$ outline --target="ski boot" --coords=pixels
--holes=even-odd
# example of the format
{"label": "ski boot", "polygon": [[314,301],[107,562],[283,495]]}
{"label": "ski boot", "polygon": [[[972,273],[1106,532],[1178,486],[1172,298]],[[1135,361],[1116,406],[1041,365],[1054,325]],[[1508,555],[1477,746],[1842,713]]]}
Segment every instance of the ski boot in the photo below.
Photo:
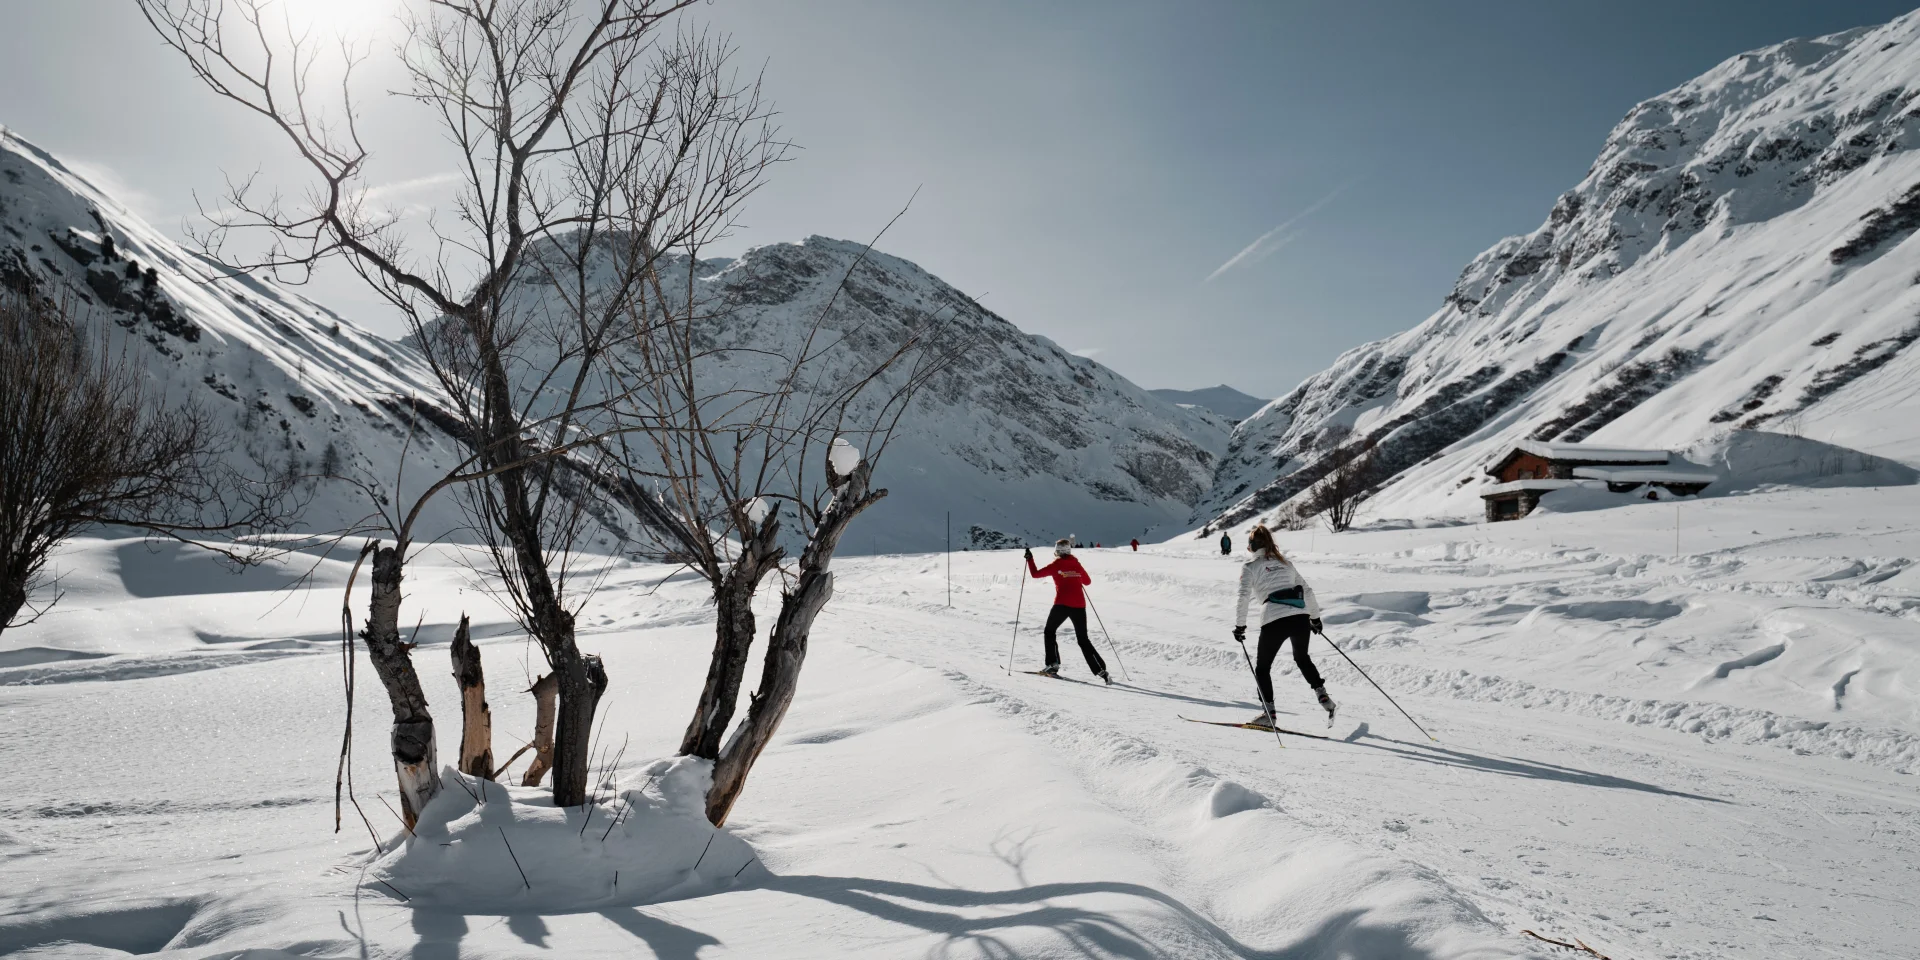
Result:
{"label": "ski boot", "polygon": [[1113,682],[1108,672],[1103,671],[1097,675],[1105,684],[1109,686],[1113,685]]}
{"label": "ski boot", "polygon": [[1060,668],[1058,664],[1049,664],[1042,669],[1038,674],[1047,677],[1058,678]]}
{"label": "ski boot", "polygon": [[1277,727],[1277,717],[1271,704],[1267,704],[1262,713],[1247,722],[1251,725],[1266,727]]}
{"label": "ski boot", "polygon": [[1329,728],[1334,724],[1337,705],[1322,686],[1314,688],[1319,705],[1327,712]]}

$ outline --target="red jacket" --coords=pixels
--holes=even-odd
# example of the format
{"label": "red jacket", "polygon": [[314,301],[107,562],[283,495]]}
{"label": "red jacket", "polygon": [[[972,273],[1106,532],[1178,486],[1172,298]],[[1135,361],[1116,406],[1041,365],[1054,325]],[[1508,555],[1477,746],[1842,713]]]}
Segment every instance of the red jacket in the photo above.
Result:
{"label": "red jacket", "polygon": [[1084,587],[1092,580],[1077,558],[1071,555],[1059,558],[1045,567],[1036,569],[1030,554],[1027,559],[1031,578],[1053,577],[1056,587],[1056,605],[1079,608],[1086,607]]}

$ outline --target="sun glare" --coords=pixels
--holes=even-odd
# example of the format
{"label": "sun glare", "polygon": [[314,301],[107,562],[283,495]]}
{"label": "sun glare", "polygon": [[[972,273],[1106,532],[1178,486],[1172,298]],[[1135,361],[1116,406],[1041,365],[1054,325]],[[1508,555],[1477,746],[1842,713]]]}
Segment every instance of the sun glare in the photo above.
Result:
{"label": "sun glare", "polygon": [[310,29],[322,35],[363,36],[383,31],[392,21],[399,8],[399,0],[281,0],[285,14],[292,25],[299,30]]}

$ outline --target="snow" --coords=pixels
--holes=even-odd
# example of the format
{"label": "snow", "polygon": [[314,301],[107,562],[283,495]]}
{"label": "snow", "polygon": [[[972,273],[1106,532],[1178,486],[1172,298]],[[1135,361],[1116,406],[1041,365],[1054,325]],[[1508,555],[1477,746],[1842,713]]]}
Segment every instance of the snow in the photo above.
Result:
{"label": "snow", "polygon": [[[1219,557],[1214,537],[1079,554],[1094,576],[1095,638],[1128,679],[1113,687],[1004,672],[1037,664],[1043,589],[1027,585],[1018,550],[955,554],[952,608],[938,554],[844,558],[796,700],[723,832],[707,831],[690,809],[703,767],[670,757],[706,670],[713,614],[701,582],[665,568],[611,561],[578,629],[609,671],[590,820],[519,787],[489,786],[485,805],[450,781],[412,839],[392,816],[383,696],[361,663],[353,777],[384,856],[349,805],[343,831],[332,833],[332,777],[342,718],[337,603],[347,561],[318,559],[311,590],[294,583],[295,567],[228,577],[203,557],[119,540],[79,540],[61,553],[69,597],[44,621],[0,636],[0,762],[15,773],[0,809],[0,952],[39,957],[431,956],[712,957],[1362,957],[1394,960],[1561,956],[1519,931],[1583,940],[1612,957],[1907,957],[1920,930],[1920,707],[1919,486],[1762,492],[1489,524],[1278,535],[1327,606],[1328,634],[1440,739],[1426,741],[1318,637],[1312,649],[1343,711],[1330,732],[1286,657],[1275,671],[1284,726],[1334,739],[1265,735],[1176,719],[1243,719],[1256,711],[1246,667],[1229,636],[1238,559]],[[409,570],[409,603],[427,614],[415,655],[445,738],[458,720],[445,646],[461,611],[472,615],[488,672],[497,748],[515,745],[532,723],[525,687],[540,658],[501,610],[469,588],[463,547],[440,546]],[[1066,676],[1089,680],[1068,642]],[[777,586],[755,604],[768,620]]]}
{"label": "snow", "polygon": [[861,451],[848,442],[845,438],[835,437],[831,445],[828,456],[829,461],[838,476],[850,476],[861,462]]}
{"label": "snow", "polygon": [[1521,491],[1543,491],[1556,490],[1580,485],[1576,480],[1549,478],[1523,478],[1518,480],[1487,484],[1479,488],[1479,493],[1484,496]]}
{"label": "snow", "polygon": [[1531,440],[1523,440],[1515,445],[1517,449],[1551,460],[1566,462],[1654,464],[1666,464],[1671,456],[1670,451],[1601,446],[1579,443],[1553,443]]}
{"label": "snow", "polygon": [[1674,483],[1678,484],[1711,483],[1719,476],[1712,471],[1698,468],[1672,467],[1656,469],[1598,467],[1575,467],[1572,472],[1575,478],[1600,480],[1612,483]]}
{"label": "snow", "polygon": [[762,524],[775,507],[774,503],[763,497],[755,497],[747,503],[746,512],[748,520],[756,526]]}
{"label": "snow", "polygon": [[389,848],[370,869],[371,885],[400,893],[418,908],[436,907],[473,913],[572,912],[654,903],[710,894],[759,880],[746,872],[758,863],[751,849],[735,835],[713,828],[704,815],[704,798],[711,781],[710,761],[671,756],[645,764],[623,788],[601,783],[607,798],[586,808],[555,808],[548,788],[510,786],[464,776],[451,766],[442,773],[447,787],[427,806],[413,831],[389,836]]}

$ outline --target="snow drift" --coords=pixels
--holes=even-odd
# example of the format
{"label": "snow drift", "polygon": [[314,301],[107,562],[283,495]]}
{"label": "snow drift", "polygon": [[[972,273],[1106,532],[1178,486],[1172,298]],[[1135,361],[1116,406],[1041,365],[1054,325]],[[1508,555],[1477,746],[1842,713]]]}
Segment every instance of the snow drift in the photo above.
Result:
{"label": "snow drift", "polygon": [[758,862],[752,850],[739,838],[708,823],[704,800],[711,781],[711,761],[672,756],[645,765],[637,772],[638,782],[616,790],[611,802],[564,808],[554,806],[549,788],[511,786],[466,776],[450,766],[441,775],[447,786],[426,808],[411,834],[399,833],[371,872],[368,890],[397,892],[419,907],[456,908],[466,913],[577,912],[619,905],[640,905],[709,894],[734,887]]}

